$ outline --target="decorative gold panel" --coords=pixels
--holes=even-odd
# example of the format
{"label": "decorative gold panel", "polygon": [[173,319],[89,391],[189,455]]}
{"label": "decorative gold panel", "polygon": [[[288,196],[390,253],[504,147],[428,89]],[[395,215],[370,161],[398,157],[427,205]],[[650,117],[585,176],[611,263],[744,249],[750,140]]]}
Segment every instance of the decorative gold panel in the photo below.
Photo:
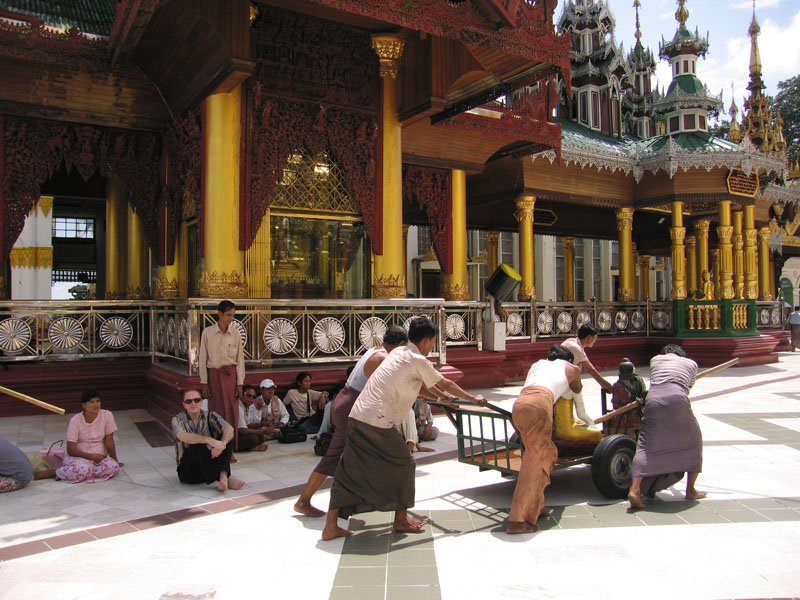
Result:
{"label": "decorative gold panel", "polygon": [[315,212],[360,215],[359,208],[344,184],[344,179],[341,167],[330,160],[326,153],[313,157],[304,152],[291,155],[288,160],[283,172],[283,177],[270,204],[271,209],[277,208]]}

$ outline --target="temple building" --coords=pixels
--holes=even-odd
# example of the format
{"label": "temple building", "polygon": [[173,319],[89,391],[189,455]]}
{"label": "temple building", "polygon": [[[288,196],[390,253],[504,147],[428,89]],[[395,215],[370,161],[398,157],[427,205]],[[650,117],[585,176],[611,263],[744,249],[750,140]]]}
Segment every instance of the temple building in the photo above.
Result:
{"label": "temple building", "polygon": [[[615,366],[623,355],[642,363],[667,339],[679,340],[704,364],[738,354],[746,365],[772,361],[783,340],[776,277],[786,257],[800,254],[796,188],[786,184],[788,173],[780,116],[770,113],[761,73],[755,14],[751,27],[750,95],[727,140],[709,134],[709,115],[723,105],[700,81],[709,39],[691,31],[686,0],[677,1],[676,32],[658,51],[672,66],[672,81],[663,94],[654,86],[655,53],[642,45],[638,10],[630,53],[618,41],[614,15],[604,0],[566,0],[555,20],[556,3],[542,0],[292,0],[82,0],[72,3],[10,0],[0,3],[0,298],[0,359],[8,368],[7,383],[47,401],[97,378],[115,407],[144,407],[160,418],[168,414],[178,391],[196,384],[199,331],[214,320],[218,300],[235,299],[250,381],[268,373],[284,387],[301,367],[315,369],[315,384],[332,386],[359,355],[380,341],[387,327],[423,313],[435,319],[441,331],[432,359],[464,385],[495,385],[519,377],[551,342],[593,322],[604,338],[594,364]],[[499,316],[488,311],[483,284],[502,262],[518,270],[522,282]],[[2,415],[25,410],[4,402]],[[42,362],[49,364],[47,378],[35,376]]]}

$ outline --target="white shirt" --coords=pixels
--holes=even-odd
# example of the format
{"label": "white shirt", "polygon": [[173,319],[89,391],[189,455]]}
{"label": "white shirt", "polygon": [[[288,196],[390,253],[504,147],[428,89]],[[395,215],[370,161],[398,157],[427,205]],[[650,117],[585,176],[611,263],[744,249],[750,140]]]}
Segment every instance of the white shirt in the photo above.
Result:
{"label": "white shirt", "polygon": [[559,359],[552,361],[546,359],[542,359],[534,363],[530,368],[525,381],[523,388],[531,386],[538,386],[543,387],[551,391],[554,403],[570,389],[568,380],[566,374],[566,369],[567,361]]}
{"label": "white shirt", "polygon": [[433,365],[425,356],[421,355],[417,346],[410,342],[405,346],[400,346],[391,351],[368,380],[363,390],[357,399],[351,412],[350,417],[376,427],[387,429],[394,427],[398,429],[410,410],[418,395],[421,386],[431,387],[443,379],[442,375],[436,371]]}
{"label": "white shirt", "polygon": [[369,349],[359,360],[354,367],[353,370],[347,380],[346,386],[360,392],[364,389],[367,381],[367,377],[364,372],[364,368],[367,361],[370,357],[378,351],[385,351],[383,346],[376,346],[376,347]]}

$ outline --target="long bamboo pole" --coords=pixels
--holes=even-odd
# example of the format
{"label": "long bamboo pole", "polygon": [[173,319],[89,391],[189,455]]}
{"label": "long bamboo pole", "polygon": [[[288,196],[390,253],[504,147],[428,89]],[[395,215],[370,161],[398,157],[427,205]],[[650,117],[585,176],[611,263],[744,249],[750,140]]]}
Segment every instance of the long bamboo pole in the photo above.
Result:
{"label": "long bamboo pole", "polygon": [[[639,406],[639,403],[634,401],[610,412],[594,420],[595,424],[602,423],[609,420],[626,413],[629,412]],[[737,364],[741,360],[737,357],[701,372],[696,375],[695,380],[699,379],[706,376],[714,374]]]}
{"label": "long bamboo pole", "polygon": [[25,401],[29,403],[45,409],[54,413],[63,415],[65,413],[65,409],[47,403],[27,395],[2,386],[0,386],[0,392],[5,394]]}

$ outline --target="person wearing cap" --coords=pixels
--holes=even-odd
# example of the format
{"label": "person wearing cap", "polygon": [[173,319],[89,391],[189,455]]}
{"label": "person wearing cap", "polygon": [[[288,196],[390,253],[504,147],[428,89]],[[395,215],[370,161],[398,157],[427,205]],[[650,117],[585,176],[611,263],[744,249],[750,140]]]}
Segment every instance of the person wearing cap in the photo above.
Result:
{"label": "person wearing cap", "polygon": [[261,409],[262,424],[274,430],[272,437],[274,439],[278,435],[280,430],[286,426],[290,418],[288,411],[282,400],[276,395],[277,387],[272,379],[262,379],[260,386],[260,399],[256,399],[256,407]]}

